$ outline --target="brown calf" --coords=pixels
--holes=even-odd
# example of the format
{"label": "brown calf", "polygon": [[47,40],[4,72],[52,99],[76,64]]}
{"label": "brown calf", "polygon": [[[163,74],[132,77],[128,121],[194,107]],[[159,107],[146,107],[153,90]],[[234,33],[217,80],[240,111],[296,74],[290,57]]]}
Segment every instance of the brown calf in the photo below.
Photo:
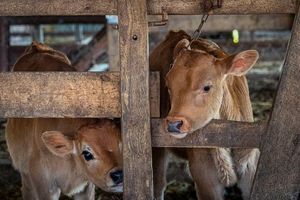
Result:
{"label": "brown calf", "polygon": [[[104,190],[112,192],[122,192],[123,188],[122,158],[121,147],[121,139],[120,130],[112,120],[104,119],[99,120],[95,119],[14,119],[8,119],[6,131],[6,137],[9,151],[12,158],[14,167],[21,173],[22,181],[22,191],[23,199],[28,200],[40,199],[47,200],[53,200],[58,199],[61,193],[72,196],[76,199],[94,199],[94,184]],[[14,66],[14,71],[74,71],[65,55],[41,44],[34,43],[26,51]]]}
{"label": "brown calf", "polygon": [[[165,83],[162,88],[167,87],[170,97],[171,108],[165,120],[165,128],[168,133],[177,138],[182,138],[198,129],[203,127],[209,123],[212,119],[223,119],[239,121],[253,121],[252,111],[248,88],[246,79],[244,75],[256,62],[258,58],[258,53],[254,50],[245,51],[235,55],[229,55],[212,42],[205,40],[194,41],[191,45],[189,36],[182,31],[178,32],[170,32],[166,39],[155,49],[150,57],[150,66],[154,66],[164,73]],[[233,185],[237,182],[242,190],[244,199],[248,198],[253,177],[255,172],[259,151],[255,149],[238,149],[234,150],[222,148],[206,149],[197,148],[199,149],[189,149],[185,152],[189,161],[190,170],[197,187],[197,194],[199,199],[223,199],[224,191],[224,187]],[[157,161],[157,165],[163,165]]]}

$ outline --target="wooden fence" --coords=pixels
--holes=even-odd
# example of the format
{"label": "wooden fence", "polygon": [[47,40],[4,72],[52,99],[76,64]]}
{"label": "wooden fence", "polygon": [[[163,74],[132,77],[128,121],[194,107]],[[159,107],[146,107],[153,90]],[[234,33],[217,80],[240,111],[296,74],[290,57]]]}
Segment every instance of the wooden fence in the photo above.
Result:
{"label": "wooden fence", "polygon": [[287,199],[296,199],[299,192],[300,182],[300,90],[300,18],[297,0],[280,1],[276,0],[224,0],[222,8],[213,10],[213,14],[247,14],[296,13],[290,42],[272,114],[268,122],[256,123],[214,121],[204,128],[182,140],[176,140],[163,133],[161,119],[150,119],[150,113],[156,117],[159,92],[158,83],[159,79],[157,75],[151,75],[149,85],[149,74],[147,48],[148,44],[148,25],[147,20],[148,14],[161,14],[163,8],[170,14],[182,15],[203,14],[202,0],[91,0],[58,0],[46,1],[24,0],[0,0],[0,16],[66,15],[70,16],[79,15],[99,15],[114,14],[119,16],[120,50],[120,73],[101,73],[97,74],[79,73],[0,73],[0,117],[122,117],[123,152],[124,162],[124,200],[146,200],[153,199],[152,159],[151,147],[239,147],[260,148],[261,155],[256,176],[252,190],[251,199],[264,200]]}

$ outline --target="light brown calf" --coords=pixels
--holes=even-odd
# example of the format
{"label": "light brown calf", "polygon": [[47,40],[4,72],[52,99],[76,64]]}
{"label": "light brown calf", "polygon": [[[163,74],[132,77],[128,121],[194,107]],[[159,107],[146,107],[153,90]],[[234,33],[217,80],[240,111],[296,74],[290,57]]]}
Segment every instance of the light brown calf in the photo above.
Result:
{"label": "light brown calf", "polygon": [[[254,50],[250,50],[239,53],[235,55],[229,55],[212,42],[205,40],[194,41],[191,45],[189,36],[182,31],[178,32],[170,32],[166,39],[154,50],[150,57],[150,66],[154,66],[163,73],[162,76],[165,77],[165,84],[161,88],[167,88],[170,96],[171,109],[165,119],[165,128],[168,133],[177,138],[182,138],[198,129],[202,128],[206,125],[213,119],[222,119],[253,122],[253,117],[247,82],[245,76],[246,72],[255,64],[258,58],[258,53]],[[251,185],[256,168],[259,152],[257,149],[237,149],[233,150],[224,148],[204,149],[199,148],[197,149],[188,149],[186,153],[192,176],[196,184],[198,199],[223,199],[224,193],[224,187],[233,185],[237,183],[242,190],[244,199],[248,198],[250,193]],[[164,165],[158,161],[153,165]]]}
{"label": "light brown calf", "polygon": [[[122,192],[123,186],[122,158],[120,129],[112,120],[104,119],[17,119],[8,119],[6,131],[6,137],[9,151],[12,158],[14,167],[21,173],[22,181],[22,191],[23,199],[28,200],[54,200],[58,199],[61,193],[71,196],[78,200],[83,199],[94,199],[94,184],[104,190],[112,192]],[[14,67],[14,71],[74,71],[65,55],[41,44],[34,43],[26,51],[24,55],[20,58]]]}
{"label": "light brown calf", "polygon": [[28,200],[47,200],[58,199],[61,193],[72,196],[76,199],[94,199],[94,184],[104,190],[114,192],[122,192],[122,163],[120,163],[122,157],[120,146],[121,142],[120,135],[120,131],[112,121],[103,119],[99,121],[92,119],[9,119],[6,132],[6,138],[10,154],[12,158],[14,167],[21,173],[22,181],[22,191],[23,199]]}

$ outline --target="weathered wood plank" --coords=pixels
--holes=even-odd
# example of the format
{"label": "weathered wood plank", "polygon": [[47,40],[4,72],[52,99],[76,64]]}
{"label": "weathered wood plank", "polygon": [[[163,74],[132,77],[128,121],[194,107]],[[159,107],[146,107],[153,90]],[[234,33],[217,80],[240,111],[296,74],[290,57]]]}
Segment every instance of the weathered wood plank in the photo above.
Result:
{"label": "weathered wood plank", "polygon": [[[57,15],[63,16],[84,15],[110,15],[117,14],[117,1],[109,0],[57,0],[47,1],[25,0],[0,0],[0,16],[34,16]],[[297,0],[287,0],[283,1],[273,0],[242,0],[238,1],[234,0],[226,0],[223,4],[222,8],[213,10],[212,14],[254,14],[285,13],[295,13],[297,8]],[[164,7],[169,14],[191,15],[202,14],[203,12],[202,5],[204,0],[148,0],[147,2],[148,14],[161,14]]]}
{"label": "weathered wood plank", "polygon": [[295,18],[289,47],[284,65],[283,70],[276,97],[267,132],[262,138],[261,157],[258,166],[256,177],[252,191],[251,199],[261,200],[262,199],[266,200],[287,199],[296,200],[299,194],[300,184],[300,107],[300,59],[299,55],[300,47],[300,8],[297,15]]}
{"label": "weathered wood plank", "polygon": [[[42,34],[47,37],[61,37],[74,36],[75,32],[76,31],[47,31]],[[31,37],[32,35],[32,31],[27,29],[28,30],[24,30],[24,32],[18,33],[19,32],[10,33],[10,37],[11,36]],[[95,33],[95,31],[85,31],[82,33],[86,36],[93,36]]]}
{"label": "weathered wood plank", "polygon": [[151,77],[149,81],[149,87],[150,105],[150,111],[151,117],[156,117],[154,116],[160,117],[160,76],[159,72],[151,72]]}
{"label": "weathered wood plank", "polygon": [[120,71],[119,56],[119,31],[113,28],[114,25],[107,24],[107,32],[108,50],[107,50],[109,65],[109,70],[112,71]]}
{"label": "weathered wood plank", "polygon": [[214,120],[208,125],[202,129],[195,132],[180,140],[173,137],[169,135],[164,131],[163,126],[163,122],[159,119],[151,119],[152,135],[152,147],[182,147],[186,148],[201,147],[230,147],[237,148],[235,147],[250,148],[259,148],[261,140],[261,136],[264,134],[266,127],[266,123],[264,122],[255,123],[239,122],[231,122],[218,120]]}
{"label": "weathered wood plank", "polygon": [[[0,73],[0,117],[24,117],[28,118],[41,117],[54,117],[58,118],[69,117],[121,117],[120,92],[120,77],[119,73],[78,73],[74,72],[40,73],[21,73],[15,72],[13,73]],[[159,77],[158,73],[152,73],[150,79],[153,83],[150,88],[150,92],[152,97],[151,106],[151,112],[153,117],[159,117],[159,100]]]}
{"label": "weathered wood plank", "polygon": [[124,191],[123,195],[125,200],[149,200],[153,199],[152,152],[150,126],[149,87],[149,80],[148,76],[149,72],[148,55],[148,30],[147,15],[146,0],[118,0],[119,32],[120,49],[121,91],[122,121],[123,160],[124,178]]}
{"label": "weathered wood plank", "polygon": [[[230,31],[234,29],[243,30],[286,30],[291,28],[293,21],[293,15],[285,14],[280,15],[214,15],[210,16],[203,29],[203,31]],[[13,17],[7,17],[8,24],[12,25],[19,24],[45,24],[80,23],[105,24],[106,20],[104,16],[42,16],[38,17],[26,16],[15,16]],[[151,27],[149,32],[158,32],[170,30],[182,29],[188,31],[194,31],[198,27],[201,16],[197,15],[182,15],[180,16],[174,15],[169,16],[167,25],[162,27]],[[111,34],[117,35],[118,31],[112,28],[113,27],[108,27],[108,33],[113,33]],[[156,15],[152,17],[157,17]]]}
{"label": "weathered wood plank", "polygon": [[[255,0],[257,1],[249,0],[238,0],[240,1],[232,0],[227,0],[223,2],[222,8],[218,9],[214,9],[210,14],[261,14],[266,13],[264,14],[277,13],[295,13],[297,6],[297,1],[295,0],[277,1],[279,0]],[[199,14],[203,13],[203,0],[148,0],[148,13],[151,14],[162,13],[162,8],[164,8],[168,14],[173,14],[192,15]]]}
{"label": "weathered wood plank", "polygon": [[105,24],[106,20],[105,16],[97,15],[93,16],[41,16],[37,17],[29,16],[21,16],[7,17],[7,20],[10,25],[29,24],[55,24],[78,23],[82,23],[87,24],[85,23],[94,24]]}
{"label": "weathered wood plank", "polygon": [[46,1],[26,0],[0,0],[0,16],[38,16],[53,15],[66,16],[71,15],[69,16],[76,15],[97,15],[116,14],[116,7],[117,1],[107,0],[57,0]]}
{"label": "weathered wood plank", "polygon": [[9,35],[9,29],[6,18],[4,17],[0,17],[0,72],[7,71],[9,70],[9,66],[8,64],[9,62],[8,57],[8,53]]}
{"label": "weathered wood plank", "polygon": [[[205,24],[202,31],[205,32],[214,32],[231,31],[234,29],[241,31],[274,30],[290,30],[293,22],[293,15],[285,14],[280,15],[211,15]],[[197,15],[171,15],[169,17],[167,25],[162,27],[151,27],[149,32],[166,32],[170,30],[179,30],[181,29],[190,32],[194,31],[198,27],[201,20],[201,16]]]}

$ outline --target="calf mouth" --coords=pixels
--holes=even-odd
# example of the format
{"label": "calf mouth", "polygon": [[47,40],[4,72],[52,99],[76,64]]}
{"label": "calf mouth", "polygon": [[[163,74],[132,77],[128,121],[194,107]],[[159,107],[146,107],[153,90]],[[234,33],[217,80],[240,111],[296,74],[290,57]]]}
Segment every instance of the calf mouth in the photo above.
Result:
{"label": "calf mouth", "polygon": [[123,183],[119,183],[119,184],[111,186],[110,189],[112,192],[118,193],[122,193],[123,191]]}
{"label": "calf mouth", "polygon": [[164,123],[163,124],[165,132],[174,137],[178,139],[181,139],[185,137],[190,133],[191,125],[191,120],[184,116],[174,116],[170,115],[172,116],[168,116],[164,119]]}
{"label": "calf mouth", "polygon": [[183,133],[173,132],[169,132],[167,133],[173,137],[178,138],[176,139],[181,139],[187,136],[188,133]]}

